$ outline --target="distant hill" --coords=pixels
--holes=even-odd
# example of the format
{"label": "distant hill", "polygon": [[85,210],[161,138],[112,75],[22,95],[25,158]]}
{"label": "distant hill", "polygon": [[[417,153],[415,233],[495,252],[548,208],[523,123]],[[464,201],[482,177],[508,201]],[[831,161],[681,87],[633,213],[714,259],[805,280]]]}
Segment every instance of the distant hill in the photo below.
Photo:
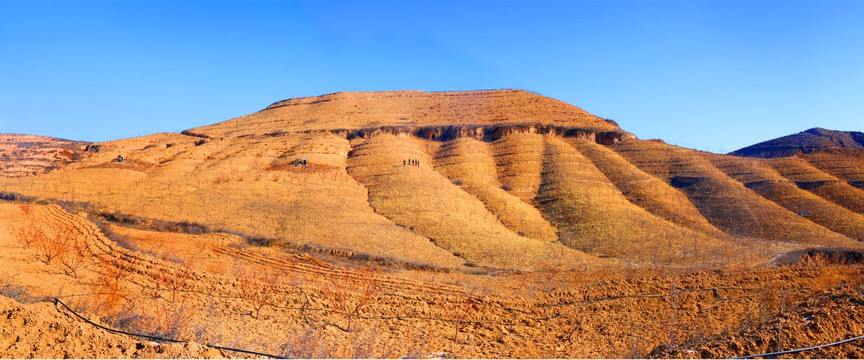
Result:
{"label": "distant hill", "polygon": [[81,158],[88,143],[42,136],[0,133],[0,177],[16,177],[42,174]]}
{"label": "distant hill", "polygon": [[807,153],[824,150],[864,150],[864,133],[851,131],[838,131],[819,128],[813,128],[799,133],[770,140],[746,147],[730,153],[731,155],[751,157],[772,158],[787,157],[800,152]]}

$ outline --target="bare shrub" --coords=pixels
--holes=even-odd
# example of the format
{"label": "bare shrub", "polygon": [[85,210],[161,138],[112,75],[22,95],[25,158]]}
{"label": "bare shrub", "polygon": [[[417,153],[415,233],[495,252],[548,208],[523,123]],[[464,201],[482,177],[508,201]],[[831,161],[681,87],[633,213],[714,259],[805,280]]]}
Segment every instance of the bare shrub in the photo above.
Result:
{"label": "bare shrub", "polygon": [[311,325],[300,331],[289,333],[286,343],[282,346],[281,355],[287,358],[302,358],[306,359],[321,358],[331,358],[334,351],[332,346],[323,336],[321,330]]}
{"label": "bare shrub", "polygon": [[86,265],[88,260],[90,251],[89,245],[90,244],[76,236],[73,238],[65,251],[61,253],[58,259],[63,267],[66,274],[76,278],[78,277],[78,272],[82,267]]}
{"label": "bare shrub", "polygon": [[130,272],[121,260],[104,256],[98,258],[98,267],[97,272],[99,277],[93,285],[93,291],[96,295],[94,308],[94,312],[98,314],[105,314],[106,317],[113,317],[119,319],[128,320],[127,314],[132,310],[134,303],[122,285],[123,281]]}
{"label": "bare shrub", "polygon": [[362,309],[370,305],[381,291],[377,278],[377,271],[368,269],[356,273],[349,271],[342,271],[337,275],[327,279],[329,283],[320,288],[322,293],[333,311],[340,316],[347,322],[344,328],[338,325],[335,325],[342,330],[347,332],[351,331],[352,320],[359,314]]}
{"label": "bare shrub", "polygon": [[184,288],[191,277],[193,272],[191,268],[186,263],[180,263],[180,270],[172,272],[167,267],[161,267],[157,270],[156,281],[157,294],[159,289],[164,287],[169,292],[171,297],[170,302],[177,302],[178,293]]}
{"label": "bare shrub", "polygon": [[52,227],[52,236],[43,236],[33,243],[37,251],[37,255],[45,264],[49,264],[56,258],[67,251],[70,243],[78,237],[78,231],[72,224],[58,224]]}
{"label": "bare shrub", "polygon": [[10,231],[20,244],[21,244],[26,248],[28,248],[35,243],[40,242],[45,235],[44,231],[41,226],[32,219],[28,219],[25,223],[17,227],[10,225],[9,228]]}
{"label": "bare shrub", "polygon": [[261,310],[268,306],[274,305],[276,298],[279,293],[279,287],[280,281],[278,273],[255,267],[251,269],[241,269],[237,277],[240,281],[239,283],[240,297],[250,304],[253,308],[252,317],[259,320]]}
{"label": "bare shrub", "polygon": [[454,301],[446,301],[444,304],[444,309],[448,317],[454,324],[454,332],[453,341],[457,343],[459,334],[470,320],[472,316],[480,311],[483,304],[483,299],[484,293],[475,289]]}
{"label": "bare shrub", "polygon": [[194,316],[194,310],[189,304],[189,293],[185,293],[167,298],[160,298],[154,291],[153,305],[147,309],[147,314],[142,314],[136,325],[141,331],[155,336],[164,337],[175,339],[189,326]]}

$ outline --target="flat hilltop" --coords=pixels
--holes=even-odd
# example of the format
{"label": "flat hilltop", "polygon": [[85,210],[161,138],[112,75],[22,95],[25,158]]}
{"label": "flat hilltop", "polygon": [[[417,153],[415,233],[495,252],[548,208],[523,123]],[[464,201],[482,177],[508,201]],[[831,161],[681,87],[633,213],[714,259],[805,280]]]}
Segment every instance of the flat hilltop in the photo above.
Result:
{"label": "flat hilltop", "polygon": [[[0,135],[0,265],[0,313],[10,321],[0,327],[0,357],[244,357],[228,347],[288,358],[727,358],[823,344],[862,335],[864,287],[864,152],[854,148],[855,134],[816,133],[783,139],[784,149],[806,149],[815,137],[845,147],[803,151],[770,159],[708,153],[635,137],[615,124],[564,102],[519,90],[430,93],[417,91],[340,93],[280,101],[250,115],[184,131],[94,143],[21,135]],[[862,358],[861,345],[853,342],[800,356]],[[107,332],[93,325],[182,342],[174,343]]]}
{"label": "flat hilltop", "polygon": [[448,127],[464,125],[495,128],[510,125],[552,126],[564,129],[581,129],[601,133],[609,132],[625,134],[614,122],[597,117],[571,104],[523,90],[487,90],[481,91],[438,92],[408,91],[358,92],[343,92],[311,97],[294,98],[277,102],[257,112],[215,124],[189,129],[185,133],[212,137],[230,137],[310,131],[329,131],[391,128],[415,131],[424,128]]}

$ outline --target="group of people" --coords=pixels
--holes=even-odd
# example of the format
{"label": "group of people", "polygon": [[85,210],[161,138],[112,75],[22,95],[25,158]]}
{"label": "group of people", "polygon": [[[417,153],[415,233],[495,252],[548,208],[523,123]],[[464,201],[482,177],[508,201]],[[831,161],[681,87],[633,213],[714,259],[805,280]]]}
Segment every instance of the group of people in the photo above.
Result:
{"label": "group of people", "polygon": [[420,165],[419,160],[413,159],[405,159],[407,160],[403,160],[403,166],[409,165],[414,166],[418,166]]}

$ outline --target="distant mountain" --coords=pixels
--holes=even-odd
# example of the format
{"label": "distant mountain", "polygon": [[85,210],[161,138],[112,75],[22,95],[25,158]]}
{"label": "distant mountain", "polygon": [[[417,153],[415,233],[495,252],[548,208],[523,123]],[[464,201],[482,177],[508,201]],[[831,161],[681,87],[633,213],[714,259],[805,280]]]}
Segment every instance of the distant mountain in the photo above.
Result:
{"label": "distant mountain", "polygon": [[819,128],[813,128],[799,133],[770,140],[746,147],[730,153],[731,155],[751,157],[770,158],[776,158],[790,156],[800,152],[807,153],[816,151],[841,149],[848,150],[864,150],[864,133],[851,131],[838,131]]}

